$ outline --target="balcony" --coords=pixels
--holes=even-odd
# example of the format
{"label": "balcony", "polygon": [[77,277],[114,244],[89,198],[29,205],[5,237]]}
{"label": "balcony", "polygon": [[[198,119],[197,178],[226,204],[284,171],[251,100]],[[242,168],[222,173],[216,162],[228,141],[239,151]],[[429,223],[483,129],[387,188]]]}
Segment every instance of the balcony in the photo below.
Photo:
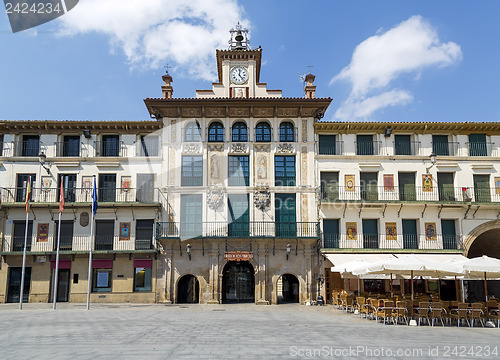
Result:
{"label": "balcony", "polygon": [[28,141],[13,141],[10,149],[7,149],[5,156],[9,156],[13,155],[19,157],[38,157],[41,152],[46,152],[46,149],[42,142],[33,139]]}
{"label": "balcony", "polygon": [[297,222],[289,223],[267,222],[235,222],[231,223],[223,222],[157,222],[156,235],[157,239],[180,238],[184,239],[193,238],[320,238],[319,222]]}
{"label": "balcony", "polygon": [[[158,198],[159,194],[157,189],[127,188],[105,189],[98,189],[98,201],[101,203],[133,203],[156,204],[159,202]],[[35,204],[39,203],[44,204],[59,204],[59,194],[60,190],[57,188],[32,188],[31,203]],[[92,202],[92,189],[86,188],[64,188],[65,204],[72,203],[76,204],[83,203],[87,205]],[[0,188],[0,197],[2,206],[13,205],[13,204],[24,205],[25,201],[25,188]]]}
{"label": "balcony", "polygon": [[356,145],[356,155],[380,155],[380,151],[382,142],[380,141],[355,141]]}
{"label": "balcony", "polygon": [[395,186],[389,190],[383,186],[358,186],[350,188],[339,186],[337,187],[331,186],[321,193],[321,202],[324,204],[332,203],[355,202],[360,202],[385,203],[392,202],[455,203],[500,203],[500,189],[485,187],[456,187],[444,184],[442,187],[433,186],[432,188],[420,187],[409,185],[402,187]]}
{"label": "balcony", "polygon": [[320,140],[317,146],[317,154],[320,155],[343,155],[343,141],[328,142],[322,141]]}
{"label": "balcony", "polygon": [[467,142],[468,156],[494,156],[492,155],[494,143],[492,142]]}
{"label": "balcony", "polygon": [[421,142],[411,141],[394,141],[394,154],[397,155],[401,155],[414,156],[419,155],[420,147]]}
{"label": "balcony", "polygon": [[79,143],[73,142],[55,142],[56,150],[56,157],[81,157],[79,156],[88,157],[88,150],[85,144],[78,142]]}
{"label": "balcony", "polygon": [[457,142],[437,142],[437,141],[432,143],[432,148],[434,153],[438,156],[458,156],[458,147],[459,143]]}
{"label": "balcony", "polygon": [[[152,238],[147,240],[130,238],[130,240],[121,240],[119,236],[107,235],[99,235],[95,234],[93,251],[115,252],[156,251],[155,241]],[[90,234],[86,235],[81,235],[67,236],[61,235],[59,248],[61,252],[82,253],[89,252],[90,248]],[[42,254],[49,253],[56,253],[57,237],[50,235],[44,240],[37,239],[36,235],[33,236],[28,238],[27,245],[27,251],[33,253],[38,253]],[[1,241],[0,254],[14,253],[22,253],[24,246],[24,236],[5,236]]]}
{"label": "balcony", "polygon": [[126,157],[126,147],[123,141],[95,141],[95,149],[96,157]]}
{"label": "balcony", "polygon": [[325,249],[380,249],[384,250],[405,249],[414,250],[418,249],[425,250],[463,250],[463,242],[461,236],[455,235],[438,235],[433,239],[427,239],[425,234],[398,234],[394,235],[380,234],[366,235],[358,234],[351,238],[344,234],[323,234],[322,241],[322,247]]}

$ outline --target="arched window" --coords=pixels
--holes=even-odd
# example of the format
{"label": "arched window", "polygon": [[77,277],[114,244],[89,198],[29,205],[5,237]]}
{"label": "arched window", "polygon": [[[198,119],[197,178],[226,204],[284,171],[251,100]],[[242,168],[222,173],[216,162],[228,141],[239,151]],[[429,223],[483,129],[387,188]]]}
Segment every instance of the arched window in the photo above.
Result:
{"label": "arched window", "polygon": [[232,142],[247,142],[248,140],[248,132],[246,124],[242,122],[238,122],[233,125],[232,130]]}
{"label": "arched window", "polygon": [[188,142],[197,142],[201,141],[201,132],[199,124],[196,122],[192,122],[187,125],[187,126],[185,130],[185,141]]}
{"label": "arched window", "polygon": [[256,132],[256,137],[255,141],[258,142],[270,142],[271,140],[271,129],[270,125],[266,122],[262,122],[258,123],[255,130]]}
{"label": "arched window", "polygon": [[219,122],[214,122],[209,126],[208,135],[208,141],[211,142],[224,142],[224,129],[223,125]]}
{"label": "arched window", "polygon": [[282,122],[280,125],[280,142],[293,142],[295,141],[294,134],[294,127],[292,123],[290,122]]}

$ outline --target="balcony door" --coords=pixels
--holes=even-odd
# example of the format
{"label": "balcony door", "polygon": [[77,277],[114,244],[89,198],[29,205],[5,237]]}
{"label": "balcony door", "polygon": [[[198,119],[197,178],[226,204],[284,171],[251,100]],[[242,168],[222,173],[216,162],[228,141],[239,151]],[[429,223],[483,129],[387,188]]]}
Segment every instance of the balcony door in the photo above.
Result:
{"label": "balcony door", "polygon": [[[19,299],[21,283],[22,273],[22,267],[9,267],[8,287],[7,294],[7,303],[18,303],[20,299]],[[29,300],[29,296],[31,279],[31,267],[26,267],[25,272],[23,292],[23,298],[22,302],[26,304]]]}
{"label": "balcony door", "polygon": [[275,194],[275,206],[276,236],[281,237],[297,237],[296,210],[296,193],[287,194]]}
{"label": "balcony door", "polygon": [[116,174],[99,174],[99,189],[98,202],[115,202],[116,198]]}
{"label": "balcony door", "polygon": [[418,249],[417,221],[414,219],[402,219],[403,239],[403,249]]}
{"label": "balcony door", "polygon": [[240,237],[242,238],[249,237],[250,233],[249,228],[249,195],[247,194],[239,195],[233,194],[228,196],[228,212],[229,210],[228,218],[230,222],[228,225],[228,235],[232,237]]}
{"label": "balcony door", "polygon": [[361,196],[362,200],[370,201],[374,201],[378,200],[378,172],[360,172],[361,192]]}
{"label": "balcony door", "polygon": [[455,220],[451,219],[443,219],[441,220],[441,224],[443,243],[443,249],[457,249],[456,234]]}
{"label": "balcony door", "polygon": [[489,181],[490,176],[488,175],[473,175],[474,188],[475,200],[477,202],[489,202],[491,201],[490,190],[490,179]]}
{"label": "balcony door", "polygon": [[[26,222],[21,220],[14,220],[13,236],[13,240],[12,244],[13,248],[13,251],[23,251],[24,249],[25,234],[26,228]],[[32,235],[33,225],[33,221],[29,219],[28,224],[28,229],[27,244],[26,248],[28,252],[31,250]]]}
{"label": "balcony door", "polygon": [[377,219],[362,219],[363,241],[363,248],[379,248],[378,239],[378,224]]}
{"label": "balcony door", "polygon": [[26,190],[29,178],[31,183],[30,183],[32,190],[31,200],[33,197],[34,186],[36,181],[36,175],[34,174],[18,174],[17,177],[16,201],[17,202],[25,202],[26,196]]}
{"label": "balcony door", "polygon": [[60,192],[61,180],[62,178],[63,188],[64,198],[65,202],[76,202],[76,184],[77,178],[76,174],[60,174],[58,183],[57,188],[57,192],[56,201],[59,202],[59,196]]}
{"label": "balcony door", "polygon": [[323,247],[328,248],[339,248],[339,219],[323,219],[323,230],[324,242]]}
{"label": "balcony door", "polygon": [[143,220],[136,220],[136,239],[135,250],[144,250],[151,249],[152,247],[153,232],[154,220],[152,219],[147,219]]}
{"label": "balcony door", "polygon": [[114,230],[114,220],[96,220],[96,225],[95,246],[95,250],[113,250]]}
{"label": "balcony door", "polygon": [[[74,222],[73,220],[61,220],[61,225],[60,250],[64,251],[68,251],[72,250],[72,249]],[[54,248],[54,252],[57,248],[57,241],[59,228],[58,225],[58,221],[55,221],[55,229]]]}
{"label": "balcony door", "polygon": [[398,174],[399,196],[400,201],[415,201],[416,199],[415,175],[416,173],[410,172],[400,172]]}
{"label": "balcony door", "polygon": [[454,173],[450,172],[438,172],[438,183],[439,201],[455,201],[454,186]]}
{"label": "balcony door", "polygon": [[148,203],[152,203],[154,200],[154,174],[137,174],[137,185],[136,198],[137,202]]}
{"label": "balcony door", "polygon": [[194,194],[188,194],[184,195],[181,195],[181,238],[193,238],[198,237],[202,235],[202,195]]}

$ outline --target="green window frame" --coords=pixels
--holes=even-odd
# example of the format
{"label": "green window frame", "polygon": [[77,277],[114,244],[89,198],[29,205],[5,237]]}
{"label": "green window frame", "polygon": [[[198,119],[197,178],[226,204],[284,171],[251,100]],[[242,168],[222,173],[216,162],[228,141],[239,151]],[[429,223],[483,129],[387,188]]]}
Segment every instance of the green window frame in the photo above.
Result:
{"label": "green window frame", "polygon": [[249,174],[250,170],[249,161],[249,155],[229,155],[228,158],[228,186],[249,186]]}
{"label": "green window frame", "polygon": [[203,186],[203,156],[189,156],[185,155],[182,156],[181,179],[181,186]]}
{"label": "green window frame", "polygon": [[295,156],[289,156],[275,155],[275,186],[296,186],[296,175]]}

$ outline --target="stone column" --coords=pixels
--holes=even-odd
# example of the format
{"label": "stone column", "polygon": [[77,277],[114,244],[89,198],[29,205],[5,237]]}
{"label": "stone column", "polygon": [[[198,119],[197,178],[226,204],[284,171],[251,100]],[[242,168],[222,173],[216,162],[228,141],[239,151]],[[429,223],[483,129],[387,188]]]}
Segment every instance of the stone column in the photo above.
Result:
{"label": "stone column", "polygon": [[272,288],[271,280],[268,276],[267,270],[268,266],[268,253],[266,247],[266,241],[257,241],[257,261],[255,262],[257,267],[257,272],[255,280],[256,286],[255,299],[257,305],[269,305],[268,294],[269,293],[268,288]]}
{"label": "stone column", "polygon": [[213,243],[210,250],[208,252],[209,260],[209,264],[210,268],[209,269],[208,290],[211,294],[211,298],[206,302],[209,304],[218,304],[221,302],[221,298],[220,294],[221,290],[219,284],[220,284],[219,273],[220,272],[219,265],[219,253],[218,248],[216,243]]}

